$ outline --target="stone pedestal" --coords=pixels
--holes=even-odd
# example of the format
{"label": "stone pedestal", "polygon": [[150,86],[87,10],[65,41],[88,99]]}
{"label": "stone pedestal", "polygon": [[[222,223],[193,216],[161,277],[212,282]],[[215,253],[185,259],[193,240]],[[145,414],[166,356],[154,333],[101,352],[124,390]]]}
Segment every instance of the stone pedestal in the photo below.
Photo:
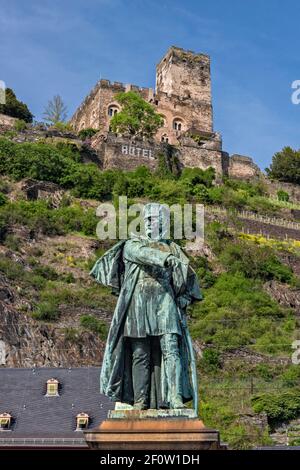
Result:
{"label": "stone pedestal", "polygon": [[143,411],[133,410],[114,410],[109,412],[108,417],[100,426],[90,430],[85,431],[85,438],[90,448],[94,449],[115,451],[118,450],[147,450],[166,451],[225,449],[220,443],[219,432],[215,430],[206,428],[201,420],[197,418],[193,410],[147,410]]}

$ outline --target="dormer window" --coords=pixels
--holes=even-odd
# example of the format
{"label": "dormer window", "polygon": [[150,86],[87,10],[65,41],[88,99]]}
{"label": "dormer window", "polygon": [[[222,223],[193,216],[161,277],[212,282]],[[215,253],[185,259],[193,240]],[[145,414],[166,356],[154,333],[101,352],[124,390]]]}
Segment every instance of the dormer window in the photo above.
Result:
{"label": "dormer window", "polygon": [[56,379],[52,378],[46,381],[48,382],[46,383],[47,387],[46,396],[50,397],[55,396],[59,396],[58,389],[59,385],[59,381]]}
{"label": "dormer window", "polygon": [[76,416],[76,424],[77,422],[76,430],[81,431],[79,430],[84,430],[84,429],[88,428],[89,420],[89,415],[86,413],[82,413],[84,412],[80,413]]}
{"label": "dormer window", "polygon": [[12,416],[8,413],[1,413],[0,416],[0,430],[7,430],[10,428],[11,424]]}

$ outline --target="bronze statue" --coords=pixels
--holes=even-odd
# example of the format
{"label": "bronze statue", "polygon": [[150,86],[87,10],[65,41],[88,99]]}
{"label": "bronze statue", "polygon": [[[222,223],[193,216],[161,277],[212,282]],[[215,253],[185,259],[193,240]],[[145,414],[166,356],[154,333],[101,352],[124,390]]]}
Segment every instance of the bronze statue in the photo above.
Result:
{"label": "bronze statue", "polygon": [[184,403],[192,399],[197,413],[197,385],[195,364],[191,341],[186,323],[186,308],[191,302],[202,299],[196,275],[190,266],[188,258],[177,244],[165,238],[167,218],[166,207],[153,202],[144,207],[145,236],[135,237],[118,243],[96,262],[91,272],[97,281],[107,286],[112,286],[119,296],[108,336],[100,377],[100,391],[113,400],[132,405],[134,409],[162,408],[179,409],[184,407]]}

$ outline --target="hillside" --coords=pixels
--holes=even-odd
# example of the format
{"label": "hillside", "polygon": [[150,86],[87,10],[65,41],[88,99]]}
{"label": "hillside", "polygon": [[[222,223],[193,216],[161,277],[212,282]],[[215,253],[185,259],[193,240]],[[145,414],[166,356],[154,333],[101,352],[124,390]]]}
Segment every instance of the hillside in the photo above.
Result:
{"label": "hillside", "polygon": [[[198,358],[200,405],[200,413],[206,424],[220,429],[222,438],[234,448],[246,448],[275,441],[300,445],[300,367],[291,363],[292,342],[299,338],[300,292],[300,225],[297,221],[300,213],[300,195],[297,186],[274,183],[264,177],[250,182],[228,179],[220,185],[215,185],[214,174],[212,170],[186,169],[179,174],[172,174],[172,167],[163,157],[155,174],[144,167],[131,172],[112,170],[101,171],[95,164],[97,157],[87,144],[76,137],[62,133],[9,131],[4,129],[0,142],[0,338],[5,352],[1,367],[9,367],[97,365],[101,363],[107,330],[116,300],[109,290],[94,283],[88,273],[95,260],[110,246],[110,242],[100,242],[95,235],[97,220],[95,209],[101,200],[117,201],[117,195],[127,195],[130,200],[153,200],[169,203],[204,203],[206,207],[205,246],[190,260],[198,273],[205,299],[189,310],[189,324]],[[277,197],[278,190],[290,195],[283,200]]]}

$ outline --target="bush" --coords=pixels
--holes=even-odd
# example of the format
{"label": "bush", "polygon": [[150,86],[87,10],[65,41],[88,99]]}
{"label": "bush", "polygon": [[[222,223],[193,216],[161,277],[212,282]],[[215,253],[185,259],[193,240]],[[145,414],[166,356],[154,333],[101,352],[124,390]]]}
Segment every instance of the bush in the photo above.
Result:
{"label": "bush", "polygon": [[96,318],[95,316],[91,315],[83,315],[80,319],[80,324],[85,328],[100,336],[103,339],[105,339],[107,335],[108,329],[106,323]]}
{"label": "bush", "polygon": [[51,235],[60,235],[71,232],[81,232],[87,235],[94,235],[96,232],[96,226],[99,220],[92,208],[87,209],[83,208],[79,205],[75,205],[53,209],[49,208],[47,202],[42,200],[36,201],[17,201],[8,203],[4,206],[0,207],[0,222],[6,228],[15,224],[21,224],[26,226],[35,231],[39,231],[44,234]]}
{"label": "bush", "polygon": [[1,192],[0,193],[0,206],[3,206],[8,200],[7,196]]}
{"label": "bush", "polygon": [[278,190],[277,192],[277,196],[278,200],[283,201],[289,201],[289,194],[286,192],[282,190]]}
{"label": "bush", "polygon": [[197,185],[203,185],[208,188],[211,188],[215,179],[215,169],[211,167],[205,170],[198,168],[184,168],[180,177],[180,179],[186,183],[191,189]]}
{"label": "bush", "polygon": [[27,124],[24,120],[20,119],[18,119],[14,124],[14,129],[19,132],[23,131],[27,128]]}
{"label": "bush", "polygon": [[221,366],[220,355],[218,351],[214,349],[213,349],[208,348],[203,351],[202,357],[200,361],[200,363],[204,370],[211,372],[217,372],[220,368]]}
{"label": "bush", "polygon": [[251,401],[252,403],[253,410],[257,413],[265,412],[267,415],[271,423],[297,418],[300,414],[300,390],[299,389],[292,391],[288,391],[275,394],[271,393],[263,393],[253,396]]}
{"label": "bush", "polygon": [[299,365],[292,365],[287,368],[287,369],[282,375],[281,377],[284,385],[288,387],[294,387],[300,384],[300,369]]}
{"label": "bush", "polygon": [[37,306],[36,310],[32,313],[33,318],[38,320],[49,321],[53,321],[58,319],[60,315],[60,314],[57,303],[54,299],[52,300],[44,301],[39,303]]}
{"label": "bush", "polygon": [[282,352],[290,353],[290,345],[292,341],[295,321],[291,311],[283,308],[266,293],[262,289],[260,282],[252,279],[247,279],[242,273],[222,273],[217,279],[213,286],[204,291],[204,300],[200,303],[196,303],[190,308],[191,316],[193,320],[190,326],[192,337],[199,338],[208,345],[212,345],[220,351],[247,346],[259,351],[272,354]]}
{"label": "bush", "polygon": [[72,126],[68,123],[62,121],[58,121],[53,124],[52,128],[56,129],[62,132],[71,132],[72,130]]}
{"label": "bush", "polygon": [[85,128],[87,129],[83,129],[78,132],[78,136],[82,141],[89,139],[99,131],[98,129],[90,128]]}
{"label": "bush", "polygon": [[223,250],[220,255],[220,260],[224,267],[230,272],[235,273],[240,272],[244,274],[245,276],[253,278],[259,278],[263,280],[269,280],[276,279],[282,282],[291,282],[293,278],[293,273],[290,267],[284,265],[274,253],[272,249],[268,247],[263,247],[257,246],[245,241],[227,242]]}

